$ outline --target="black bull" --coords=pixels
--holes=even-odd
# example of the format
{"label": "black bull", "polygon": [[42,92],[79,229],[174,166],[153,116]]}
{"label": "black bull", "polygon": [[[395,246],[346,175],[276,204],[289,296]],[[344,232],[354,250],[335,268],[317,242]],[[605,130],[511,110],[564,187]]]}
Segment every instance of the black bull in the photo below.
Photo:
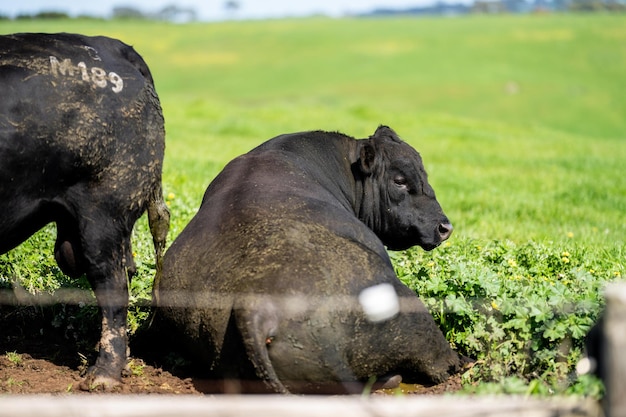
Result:
{"label": "black bull", "polygon": [[[173,243],[165,255],[163,274],[155,292],[157,308],[155,324],[204,366],[212,379],[262,380],[266,388],[275,392],[354,392],[370,379],[395,375],[441,382],[460,367],[459,356],[452,350],[422,302],[396,276],[384,245],[397,250],[419,245],[430,251],[450,236],[452,229],[429,184],[419,154],[387,127],[380,127],[371,138],[359,140],[340,134],[318,131],[279,136],[231,162],[208,187],[198,213]],[[370,286],[379,293],[371,307],[356,300]]]}
{"label": "black bull", "polygon": [[135,221],[147,210],[159,267],[169,225],[169,213],[162,196],[161,175],[164,147],[164,132],[162,112],[150,72],[144,61],[131,47],[113,39],[66,34],[18,34],[0,36],[0,254],[12,249],[48,223],[55,222],[57,227],[55,258],[62,271],[73,278],[86,273],[102,312],[102,330],[98,357],[86,380],[87,386],[116,384],[126,361],[127,342],[126,327],[128,299],[127,274],[131,277],[135,270],[130,239]]}

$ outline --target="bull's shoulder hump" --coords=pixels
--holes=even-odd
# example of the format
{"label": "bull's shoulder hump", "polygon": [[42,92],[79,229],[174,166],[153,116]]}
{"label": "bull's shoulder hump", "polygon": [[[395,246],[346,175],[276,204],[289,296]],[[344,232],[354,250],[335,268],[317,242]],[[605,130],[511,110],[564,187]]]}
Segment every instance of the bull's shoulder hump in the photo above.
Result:
{"label": "bull's shoulder hump", "polygon": [[250,151],[250,155],[272,156],[284,162],[288,161],[314,177],[322,178],[329,177],[345,176],[350,174],[350,164],[355,162],[357,156],[358,140],[346,135],[336,132],[316,131],[301,132],[281,135],[269,140]]}
{"label": "bull's shoulder hump", "polygon": [[357,143],[355,139],[349,136],[339,132],[334,132],[319,130],[313,130],[284,134],[280,135],[270,139],[251,151],[254,152],[261,152],[266,150],[275,149],[290,151],[305,151],[304,145],[309,145],[309,147],[316,147],[325,150],[329,150],[328,143],[345,144]]}

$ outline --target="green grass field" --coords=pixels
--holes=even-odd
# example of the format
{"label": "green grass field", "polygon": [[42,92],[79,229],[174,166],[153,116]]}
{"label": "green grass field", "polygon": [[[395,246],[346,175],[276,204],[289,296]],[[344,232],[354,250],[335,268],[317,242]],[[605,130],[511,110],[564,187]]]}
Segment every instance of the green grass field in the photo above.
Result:
{"label": "green grass field", "polygon": [[[467,386],[494,381],[501,389],[526,392],[589,392],[588,385],[571,374],[580,353],[584,334],[600,311],[602,283],[625,276],[626,186],[623,167],[626,156],[626,16],[594,15],[539,15],[459,18],[313,19],[178,25],[143,21],[1,21],[0,33],[65,31],[114,36],[134,46],[150,65],[164,109],[167,134],[164,186],[173,217],[170,243],[194,214],[208,183],[230,159],[281,133],[313,129],[338,130],[357,137],[368,137],[379,124],[387,124],[421,152],[439,200],[456,229],[448,245],[428,254],[418,249],[393,254],[398,272],[425,300],[451,342],[462,351],[480,360],[467,379]],[[16,279],[35,291],[69,285],[56,269],[50,249],[53,243],[50,229],[0,259],[0,284]],[[148,297],[152,267],[150,240],[144,218],[137,226],[135,248],[141,276],[133,282],[133,299]],[[134,329],[145,315],[132,316]]]}

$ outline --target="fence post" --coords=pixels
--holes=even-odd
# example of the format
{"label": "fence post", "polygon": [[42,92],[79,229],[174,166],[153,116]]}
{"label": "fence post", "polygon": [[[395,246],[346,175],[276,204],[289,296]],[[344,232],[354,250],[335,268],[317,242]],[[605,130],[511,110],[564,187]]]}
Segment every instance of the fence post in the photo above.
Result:
{"label": "fence post", "polygon": [[602,331],[601,352],[602,358],[601,362],[606,392],[603,401],[603,408],[607,417],[626,417],[626,282],[608,284],[605,290],[606,306],[604,322]]}

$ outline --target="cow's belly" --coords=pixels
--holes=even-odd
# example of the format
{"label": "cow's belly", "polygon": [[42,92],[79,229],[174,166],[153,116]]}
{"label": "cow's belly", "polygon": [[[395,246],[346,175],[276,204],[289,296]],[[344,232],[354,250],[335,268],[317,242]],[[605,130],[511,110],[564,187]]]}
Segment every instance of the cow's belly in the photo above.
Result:
{"label": "cow's belly", "polygon": [[26,198],[23,196],[13,196],[10,198],[0,193],[0,226],[0,253],[4,253],[14,248],[23,242],[40,229],[53,220],[50,211],[46,210],[42,201]]}

